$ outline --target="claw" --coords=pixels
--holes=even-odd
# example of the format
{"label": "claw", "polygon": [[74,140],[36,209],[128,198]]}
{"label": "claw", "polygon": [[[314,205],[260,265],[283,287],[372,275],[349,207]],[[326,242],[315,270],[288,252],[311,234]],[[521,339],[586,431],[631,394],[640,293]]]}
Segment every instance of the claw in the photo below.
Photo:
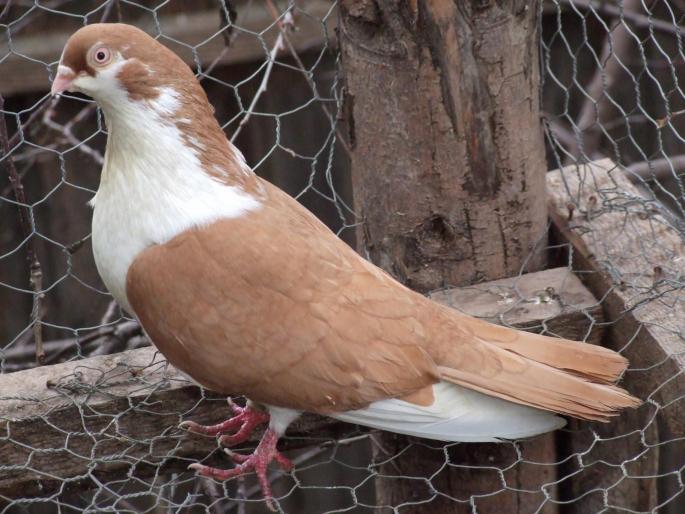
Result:
{"label": "claw", "polygon": [[238,415],[242,413],[244,409],[245,408],[241,407],[234,402],[231,397],[227,397],[227,402],[234,415]]}
{"label": "claw", "polygon": [[264,416],[256,414],[248,416],[243,416],[242,414],[235,417],[234,419],[240,417],[244,420],[238,431],[231,435],[222,435],[219,439],[220,444],[224,446],[232,446],[247,441],[256,428],[261,424],[269,420],[268,414]]}
{"label": "claw", "polygon": [[269,427],[265,432],[259,444],[253,453],[249,455],[241,455],[227,449],[224,450],[227,454],[237,465],[233,468],[228,470],[206,466],[198,463],[190,464],[189,469],[195,470],[198,475],[213,478],[219,480],[227,480],[252,471],[256,473],[268,506],[273,512],[274,508],[272,491],[266,474],[269,463],[275,460],[284,470],[290,470],[293,466],[292,462],[284,456],[277,450],[278,434]]}
{"label": "claw", "polygon": [[228,448],[224,448],[224,452],[231,460],[237,464],[241,464],[245,462],[249,459],[249,455],[243,455],[233,451]]}
{"label": "claw", "polygon": [[222,444],[227,445],[237,444],[246,441],[250,436],[256,427],[269,420],[269,413],[259,410],[249,405],[243,408],[234,403],[229,397],[228,404],[234,415],[234,416],[218,424],[212,425],[202,425],[192,421],[185,421],[179,424],[180,429],[193,433],[210,436],[216,436],[232,430],[238,429],[235,434],[222,436],[220,440]]}
{"label": "claw", "polygon": [[224,422],[214,425],[202,425],[192,421],[185,421],[179,424],[179,428],[188,432],[198,434],[210,436],[214,436],[240,426],[240,422],[235,417],[224,421]]}

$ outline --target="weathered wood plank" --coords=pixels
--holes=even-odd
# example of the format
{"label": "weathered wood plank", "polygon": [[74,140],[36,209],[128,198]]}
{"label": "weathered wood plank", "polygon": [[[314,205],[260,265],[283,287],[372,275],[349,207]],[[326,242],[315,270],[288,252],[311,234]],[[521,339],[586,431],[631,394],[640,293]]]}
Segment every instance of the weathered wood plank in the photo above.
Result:
{"label": "weathered wood plank", "polygon": [[434,300],[457,309],[469,315],[485,319],[490,322],[532,331],[541,332],[573,340],[584,340],[593,344],[599,344],[601,333],[593,323],[601,319],[601,306],[587,291],[578,277],[565,268],[555,268],[510,278],[496,280],[480,284],[434,292],[428,295]]}
{"label": "weathered wood plank", "polygon": [[685,376],[683,372],[685,364],[685,296],[683,292],[683,272],[685,268],[685,244],[678,233],[659,212],[658,205],[647,205],[642,195],[611,160],[603,160],[579,167],[571,166],[547,175],[550,215],[560,238],[570,243],[573,265],[595,296],[602,299],[602,306],[608,320],[609,344],[623,352],[632,364],[624,383],[635,394],[649,402],[636,411],[626,413],[609,425],[595,427],[599,440],[588,429],[577,433],[568,442],[567,455],[582,454],[582,459],[570,459],[565,473],[577,473],[562,485],[570,512],[593,512],[605,508],[605,490],[609,505],[640,511],[649,511],[679,491],[676,461],[685,462],[685,440],[676,439],[685,437]]}
{"label": "weathered wood plank", "polygon": [[[183,469],[194,458],[203,458],[217,448],[215,440],[183,433],[175,428],[182,419],[191,419],[205,423],[217,422],[228,414],[224,399],[201,391],[167,363],[153,348],[143,348],[108,356],[103,356],[12,373],[0,377],[0,497],[25,496],[50,493],[68,481],[75,487],[89,482],[91,474],[103,480],[128,473],[137,474],[150,473],[155,465],[160,472]],[[433,295],[435,299],[474,315],[533,330],[547,327],[558,336],[571,338],[588,333],[591,341],[599,341],[601,325],[591,323],[602,317],[596,300],[574,275],[564,267],[465,288],[438,292]],[[350,430],[349,426],[316,416],[306,416],[288,432],[292,435],[314,433],[318,437],[335,437]],[[291,438],[283,443],[286,448],[306,444]]]}
{"label": "weathered wood plank", "polygon": [[[161,32],[162,36],[160,40],[182,56],[192,66],[196,65],[196,58],[204,66],[221,56],[218,62],[222,65],[265,60],[278,35],[279,31],[267,6],[259,3],[238,2],[235,7],[238,14],[234,30],[238,33],[227,52],[225,46],[224,36],[218,32],[223,26],[219,10],[198,10],[158,16],[157,21],[147,13],[139,19],[127,21],[155,36]],[[17,36],[8,41],[3,38],[0,42],[0,69],[3,77],[0,83],[0,93],[5,96],[49,90],[49,73],[46,64],[56,64],[66,41],[73,31],[64,31],[58,28],[53,32]],[[305,13],[297,17],[297,30],[288,36],[297,52],[323,47],[326,43],[326,37],[333,37],[336,18],[330,2],[326,0],[310,0],[302,7]]]}
{"label": "weathered wood plank", "polygon": [[[683,337],[685,322],[685,296],[682,289],[685,266],[685,242],[656,208],[649,208],[640,194],[617,166],[611,160],[602,160],[578,168],[574,166],[549,173],[547,181],[551,216],[556,228],[573,246],[574,260],[586,283],[598,298],[604,298],[602,304],[612,321],[612,328],[622,337],[614,343],[619,347],[626,346],[626,353],[631,359],[631,368],[641,373],[638,368],[656,366],[652,382],[639,384],[638,394],[647,395],[662,405],[670,405],[668,419],[678,433],[685,437],[685,403],[683,382],[678,380],[685,369],[685,341]],[[572,204],[574,213],[570,220],[569,209]]]}

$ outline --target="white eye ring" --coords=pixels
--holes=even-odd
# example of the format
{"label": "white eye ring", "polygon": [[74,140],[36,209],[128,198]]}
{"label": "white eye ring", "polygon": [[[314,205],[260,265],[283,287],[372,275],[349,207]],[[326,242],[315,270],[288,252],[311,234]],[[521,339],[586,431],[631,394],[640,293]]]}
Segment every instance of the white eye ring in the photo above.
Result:
{"label": "white eye ring", "polygon": [[97,46],[91,53],[91,59],[93,63],[99,66],[103,66],[107,64],[111,61],[112,56],[112,52],[105,46]]}

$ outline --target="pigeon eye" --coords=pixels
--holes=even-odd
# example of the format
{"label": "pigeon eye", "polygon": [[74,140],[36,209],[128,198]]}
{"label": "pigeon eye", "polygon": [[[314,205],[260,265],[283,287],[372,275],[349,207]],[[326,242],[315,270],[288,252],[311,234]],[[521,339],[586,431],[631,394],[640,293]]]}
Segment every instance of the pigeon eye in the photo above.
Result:
{"label": "pigeon eye", "polygon": [[105,65],[110,61],[111,57],[111,53],[109,49],[105,47],[100,47],[95,49],[92,55],[93,56],[93,60],[96,64],[101,65]]}

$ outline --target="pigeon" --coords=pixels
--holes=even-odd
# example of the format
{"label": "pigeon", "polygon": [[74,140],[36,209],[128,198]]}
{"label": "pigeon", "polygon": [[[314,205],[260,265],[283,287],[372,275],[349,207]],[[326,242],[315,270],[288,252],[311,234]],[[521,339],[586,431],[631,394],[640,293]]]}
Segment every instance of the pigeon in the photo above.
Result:
{"label": "pigeon", "polygon": [[73,34],[65,45],[52,86],[52,95],[77,91],[93,98],[103,111],[109,137],[99,187],[93,199],[92,244],[97,270],[117,303],[139,321],[146,334],[167,360],[201,386],[224,395],[240,394],[249,399],[243,408],[228,400],[232,417],[218,425],[203,426],[189,420],[181,424],[188,432],[216,436],[228,447],[246,441],[257,427],[267,427],[253,454],[228,453],[235,465],[227,470],[195,463],[190,466],[198,475],[224,480],[255,471],[267,501],[273,501],[266,473],[271,461],[288,470],[293,464],[276,449],[278,440],[301,413],[310,412],[377,429],[442,441],[489,442],[527,438],[563,427],[565,416],[604,422],[626,407],[636,407],[641,402],[615,384],[629,364],[623,356],[604,347],[514,330],[468,316],[415,293],[355,252],[295,199],[255,174],[214,117],[213,109],[192,70],[173,51],[134,26],[116,23],[87,25]]}

